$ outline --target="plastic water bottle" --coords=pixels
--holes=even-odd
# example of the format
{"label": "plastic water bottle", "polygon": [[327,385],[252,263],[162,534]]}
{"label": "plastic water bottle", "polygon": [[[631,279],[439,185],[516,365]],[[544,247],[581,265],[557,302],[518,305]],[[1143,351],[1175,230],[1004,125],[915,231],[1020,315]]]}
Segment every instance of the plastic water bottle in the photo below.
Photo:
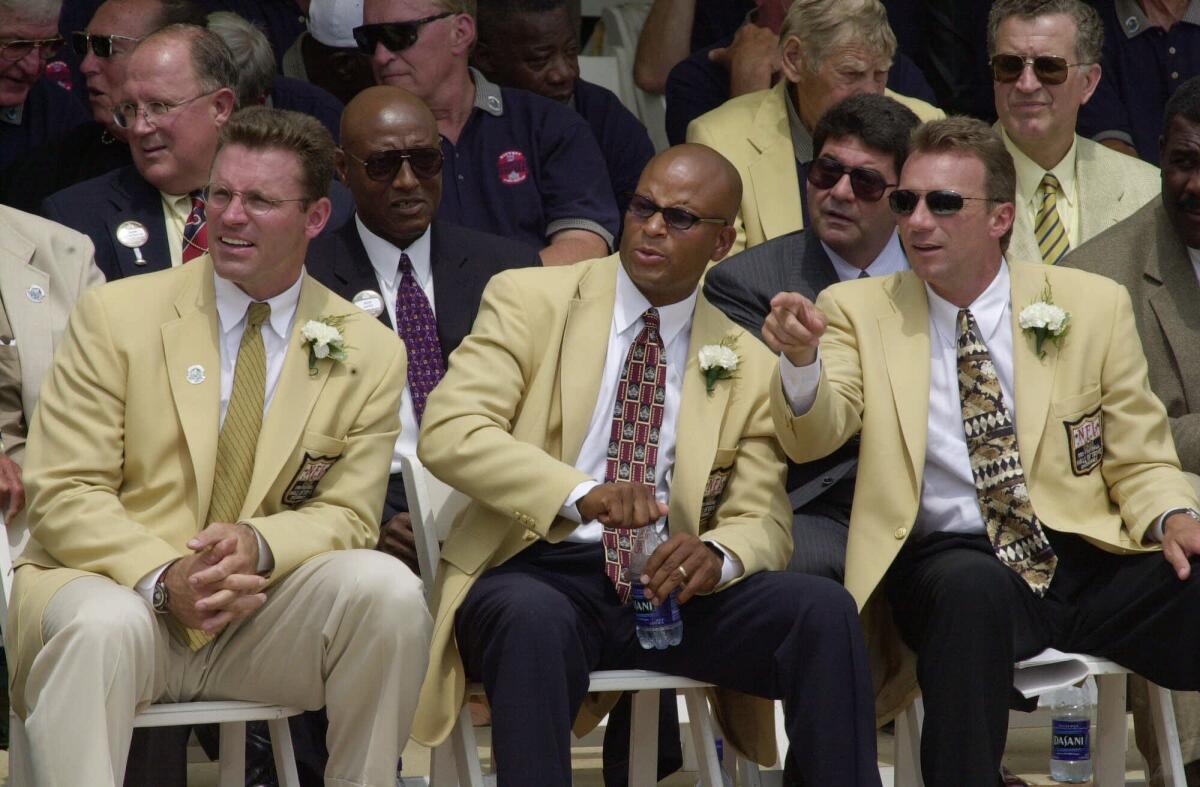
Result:
{"label": "plastic water bottle", "polygon": [[639,642],[644,649],[663,649],[681,643],[683,626],[679,608],[676,600],[677,589],[671,593],[667,600],[656,607],[646,596],[646,591],[640,580],[647,560],[661,542],[665,540],[659,533],[656,525],[650,525],[634,533],[633,552],[629,569],[636,629]]}
{"label": "plastic water bottle", "polygon": [[1050,777],[1058,782],[1075,783],[1089,782],[1092,778],[1092,768],[1090,738],[1090,728],[1092,709],[1087,691],[1083,688],[1073,686],[1059,691],[1051,707],[1052,715],[1052,733],[1050,767]]}

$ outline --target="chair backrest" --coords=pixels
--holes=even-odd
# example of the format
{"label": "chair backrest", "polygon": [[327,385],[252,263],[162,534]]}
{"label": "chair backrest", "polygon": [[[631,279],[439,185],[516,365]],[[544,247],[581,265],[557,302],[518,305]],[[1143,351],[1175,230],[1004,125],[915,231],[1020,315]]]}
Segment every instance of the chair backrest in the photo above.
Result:
{"label": "chair backrest", "polygon": [[10,539],[14,538],[23,543],[27,538],[27,531],[20,533],[8,533],[3,512],[0,510],[0,527],[4,527],[6,534],[6,538],[0,540],[0,583],[2,590],[0,595],[0,636],[3,636],[7,628],[7,615],[13,580],[13,551],[10,545]]}
{"label": "chair backrest", "polygon": [[603,10],[598,28],[600,33],[592,35],[596,42],[588,51],[594,54],[616,57],[620,89],[613,89],[624,105],[638,117],[647,128],[656,151],[662,151],[668,146],[665,129],[665,100],[663,96],[646,92],[633,82],[633,69],[639,37],[652,3],[642,0],[638,2],[624,2],[606,6]]}
{"label": "chair backrest", "polygon": [[608,89],[613,92],[630,111],[636,112],[636,100],[631,96],[622,95],[622,91],[625,86],[621,77],[619,60],[613,55],[579,55],[578,60],[581,79]]}
{"label": "chair backrest", "polygon": [[418,561],[422,579],[427,591],[431,588],[440,556],[440,545],[445,539],[454,520],[470,501],[469,497],[446,484],[427,471],[416,456],[402,455],[402,471],[418,555]]}

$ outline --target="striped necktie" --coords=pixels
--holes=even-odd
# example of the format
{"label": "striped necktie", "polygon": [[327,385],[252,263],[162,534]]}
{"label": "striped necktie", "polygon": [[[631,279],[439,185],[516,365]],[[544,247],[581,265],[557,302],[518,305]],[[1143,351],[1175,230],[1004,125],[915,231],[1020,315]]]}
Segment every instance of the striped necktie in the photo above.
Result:
{"label": "striped necktie", "polygon": [[203,189],[191,192],[192,209],[187,218],[183,230],[182,262],[186,263],[208,252],[208,241],[204,194]]}
{"label": "striped necktie", "polygon": [[1061,191],[1059,180],[1051,173],[1045,173],[1038,190],[1042,195],[1042,201],[1036,217],[1035,234],[1043,261],[1048,264],[1055,264],[1070,248],[1069,239],[1057,208],[1057,199]]}

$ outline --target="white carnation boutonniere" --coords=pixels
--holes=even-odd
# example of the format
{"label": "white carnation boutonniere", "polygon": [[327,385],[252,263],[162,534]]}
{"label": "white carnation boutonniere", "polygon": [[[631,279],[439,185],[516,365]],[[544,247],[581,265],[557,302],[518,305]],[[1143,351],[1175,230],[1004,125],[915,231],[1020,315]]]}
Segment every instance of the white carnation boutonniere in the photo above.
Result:
{"label": "white carnation boutonniere", "polygon": [[1059,348],[1070,327],[1070,314],[1054,303],[1051,287],[1048,280],[1039,300],[1023,308],[1018,317],[1019,326],[1034,338],[1036,352],[1040,360],[1045,357],[1044,343],[1049,340]]}
{"label": "white carnation boutonniere", "polygon": [[732,379],[739,365],[740,359],[736,351],[736,337],[729,336],[725,338],[718,344],[711,344],[701,347],[698,353],[699,366],[705,377],[706,390],[709,395],[713,393],[716,382],[720,380]]}
{"label": "white carnation boutonniere", "polygon": [[340,327],[349,315],[329,315],[316,320],[308,320],[301,329],[302,343],[308,352],[308,363],[310,377],[317,374],[316,364],[319,359],[329,358],[335,361],[346,361],[348,348]]}

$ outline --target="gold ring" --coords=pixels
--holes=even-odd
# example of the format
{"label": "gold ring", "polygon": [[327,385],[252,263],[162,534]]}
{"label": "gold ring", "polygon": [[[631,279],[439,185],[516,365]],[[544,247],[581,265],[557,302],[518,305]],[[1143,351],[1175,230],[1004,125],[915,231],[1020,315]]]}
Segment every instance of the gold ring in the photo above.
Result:
{"label": "gold ring", "polygon": [[688,573],[682,564],[678,566],[677,565],[676,569],[682,577],[685,582],[689,581],[689,577]]}

